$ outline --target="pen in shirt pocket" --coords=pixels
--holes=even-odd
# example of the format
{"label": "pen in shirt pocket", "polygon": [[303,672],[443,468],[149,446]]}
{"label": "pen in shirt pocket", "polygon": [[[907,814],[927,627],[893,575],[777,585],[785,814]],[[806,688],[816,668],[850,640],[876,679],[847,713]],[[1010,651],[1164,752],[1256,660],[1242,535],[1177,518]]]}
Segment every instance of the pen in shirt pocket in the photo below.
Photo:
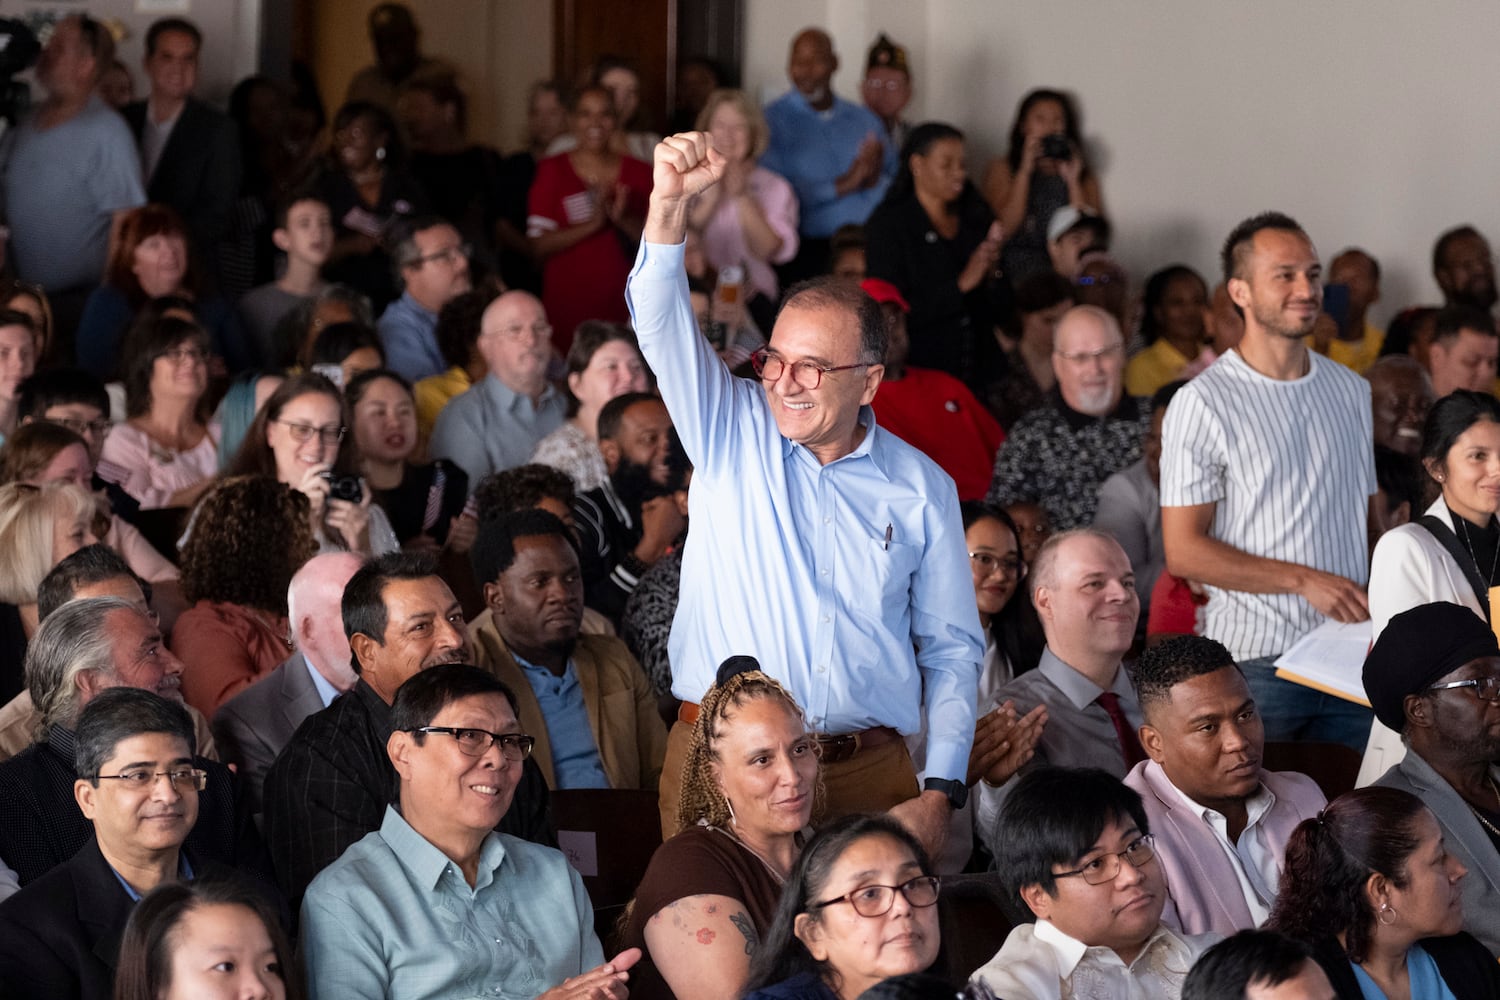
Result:
{"label": "pen in shirt pocket", "polygon": [[888,523],[885,529],[884,536],[884,550],[889,552],[889,549],[893,534],[893,527],[892,523]]}

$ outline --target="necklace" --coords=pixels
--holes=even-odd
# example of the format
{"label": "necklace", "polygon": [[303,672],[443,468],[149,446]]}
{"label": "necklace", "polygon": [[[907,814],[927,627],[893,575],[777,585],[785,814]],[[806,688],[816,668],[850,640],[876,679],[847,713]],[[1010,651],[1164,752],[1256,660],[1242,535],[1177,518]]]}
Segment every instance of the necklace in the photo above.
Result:
{"label": "necklace", "polygon": [[745,850],[752,854],[766,869],[778,886],[784,885],[786,879],[768,859],[738,836],[733,831],[715,826],[711,828],[729,837]]}
{"label": "necklace", "polygon": [[[1470,809],[1486,830],[1494,837],[1500,838],[1500,830],[1475,807],[1471,804]],[[1488,782],[1496,798],[1497,806],[1500,806],[1500,788],[1496,784],[1493,775],[1488,775]]]}
{"label": "necklace", "polygon": [[[1475,565],[1476,569],[1482,572],[1482,568],[1478,562],[1470,537],[1467,521],[1459,515],[1454,517],[1461,527],[1466,547]],[[1487,585],[1492,587],[1495,582],[1496,569],[1500,569],[1500,534],[1497,534],[1497,540],[1490,570],[1485,578]],[[1497,793],[1497,798],[1500,798],[1500,793]]]}

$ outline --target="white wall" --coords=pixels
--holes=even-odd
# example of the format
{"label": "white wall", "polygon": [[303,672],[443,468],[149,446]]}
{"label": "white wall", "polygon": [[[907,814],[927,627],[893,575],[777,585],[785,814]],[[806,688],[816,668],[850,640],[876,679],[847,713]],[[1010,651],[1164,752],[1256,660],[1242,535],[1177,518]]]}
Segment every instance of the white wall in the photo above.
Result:
{"label": "white wall", "polygon": [[1231,3],[1217,0],[746,0],[746,86],[766,98],[784,91],[787,45],[799,28],[815,24],[830,31],[844,63],[834,81],[839,94],[857,100],[865,52],[880,29],[909,48],[916,88],[910,118],[944,118],[970,136],[970,174],[978,179],[988,156],[1002,152],[1017,100],[1032,86],[1061,86],[1078,96],[1109,213],[1116,225],[1115,249],[1137,286],[1151,269],[1179,259],[1215,277],[1218,244],[1238,219],[1271,207],[1298,217],[1327,259],[1345,245],[1360,244],[1381,260],[1386,274],[1378,321],[1404,305],[1438,299],[1430,274],[1430,246],[1441,231],[1466,220],[1500,242],[1500,17],[1492,0],[1415,4],[1400,0],[1262,0]]}

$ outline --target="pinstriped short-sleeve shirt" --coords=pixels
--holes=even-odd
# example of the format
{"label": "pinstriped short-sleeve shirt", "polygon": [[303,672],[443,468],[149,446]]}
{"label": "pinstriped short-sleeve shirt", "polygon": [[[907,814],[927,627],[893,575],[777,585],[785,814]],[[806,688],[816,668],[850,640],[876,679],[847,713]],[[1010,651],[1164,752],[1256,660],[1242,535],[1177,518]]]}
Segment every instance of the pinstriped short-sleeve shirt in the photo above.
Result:
{"label": "pinstriped short-sleeve shirt", "polygon": [[[1217,539],[1253,555],[1288,561],[1342,576],[1364,585],[1368,576],[1366,523],[1369,497],[1376,490],[1369,383],[1342,366],[1311,353],[1309,374],[1291,381],[1274,380],[1257,373],[1234,351],[1228,352],[1174,396],[1165,418],[1161,467],[1162,507],[1217,504],[1210,532]],[[1211,588],[1204,633],[1224,644],[1238,661],[1280,654],[1323,620],[1321,614],[1296,594],[1255,594]]]}

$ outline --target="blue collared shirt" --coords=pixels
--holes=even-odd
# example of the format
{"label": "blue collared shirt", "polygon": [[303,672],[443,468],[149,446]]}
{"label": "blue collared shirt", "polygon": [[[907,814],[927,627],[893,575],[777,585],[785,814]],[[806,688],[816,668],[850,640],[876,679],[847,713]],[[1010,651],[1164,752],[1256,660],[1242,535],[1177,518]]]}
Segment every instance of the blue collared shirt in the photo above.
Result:
{"label": "blue collared shirt", "polygon": [[429,454],[434,458],[446,458],[456,463],[467,473],[471,492],[485,476],[527,463],[540,440],[561,426],[566,416],[566,400],[550,383],[536,401],[511,389],[492,371],[471,388],[448,402],[437,416],[429,446]]}
{"label": "blue collared shirt", "polygon": [[511,652],[535,694],[551,747],[553,770],[556,788],[610,788],[590,725],[587,710],[573,661],[569,659],[563,674],[559,677],[546,668],[529,662]]}
{"label": "blue collared shirt", "polygon": [[690,531],[684,550],[680,595],[669,642],[675,696],[696,703],[713,682],[718,664],[733,654],[754,654],[767,672],[788,685],[818,731],[841,734],[884,724],[909,735],[928,725],[927,777],[963,780],[975,724],[979,667],[983,646],[954,483],[932,460],[877,426],[868,407],[859,415],[868,432],[853,453],[823,466],[807,449],[781,436],[762,387],[731,375],[699,332],[690,307],[682,247],[643,243],[627,289],[635,330],[695,471],[690,491]]}
{"label": "blue collared shirt", "polygon": [[458,866],[422,836],[392,806],[387,809],[380,829],[357,842],[313,881],[304,897],[301,923],[311,999],[397,997],[406,1000],[479,996],[529,1000],[605,961],[594,930],[592,908],[580,878],[559,851],[494,832],[487,835],[481,849],[476,883],[471,889]]}
{"label": "blue collared shirt", "polygon": [[384,348],[387,368],[400,374],[414,384],[421,379],[444,372],[449,366],[438,347],[435,336],[437,314],[429,311],[417,303],[405,290],[398,299],[390,303],[377,322],[377,329]]}
{"label": "blue collared shirt", "polygon": [[[110,866],[111,871],[129,897],[134,902],[140,902],[142,894],[135,890],[119,871]],[[179,852],[179,862],[178,871],[180,880],[184,882],[191,881],[195,876],[192,868],[185,854]]]}
{"label": "blue collared shirt", "polygon": [[325,678],[317,668],[313,666],[304,654],[299,654],[310,677],[322,704],[326,708],[342,693]]}
{"label": "blue collared shirt", "polygon": [[[832,108],[822,112],[815,110],[795,88],[763,109],[770,129],[770,145],[760,165],[785,177],[793,186],[800,208],[799,232],[813,238],[827,238],[843,224],[863,224],[882,198],[897,169],[897,154],[881,121],[867,108],[835,97]],[[873,134],[883,145],[881,176],[874,186],[839,197],[835,189],[836,179],[848,171],[865,136]]]}

